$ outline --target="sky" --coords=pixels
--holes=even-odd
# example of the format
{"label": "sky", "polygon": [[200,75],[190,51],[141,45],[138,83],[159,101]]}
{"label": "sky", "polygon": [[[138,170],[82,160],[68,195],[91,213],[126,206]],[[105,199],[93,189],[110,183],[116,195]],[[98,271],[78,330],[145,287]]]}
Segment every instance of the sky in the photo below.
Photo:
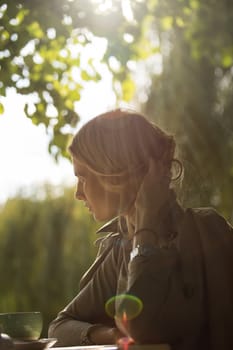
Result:
{"label": "sky", "polygon": [[[75,185],[75,180],[72,165],[68,160],[63,159],[57,164],[49,154],[47,148],[48,140],[43,126],[35,126],[25,115],[23,110],[24,104],[24,98],[16,94],[14,90],[9,90],[5,98],[1,97],[0,100],[4,105],[4,114],[0,115],[0,204],[4,204],[6,200],[20,192],[27,194],[33,193],[36,189],[44,183],[49,183],[58,187],[65,185]],[[114,106],[115,98],[111,89],[111,77],[106,74],[104,80],[96,85],[96,83],[89,83],[84,90],[80,102],[78,102],[78,108],[81,119],[77,128],[91,118],[101,113]]]}

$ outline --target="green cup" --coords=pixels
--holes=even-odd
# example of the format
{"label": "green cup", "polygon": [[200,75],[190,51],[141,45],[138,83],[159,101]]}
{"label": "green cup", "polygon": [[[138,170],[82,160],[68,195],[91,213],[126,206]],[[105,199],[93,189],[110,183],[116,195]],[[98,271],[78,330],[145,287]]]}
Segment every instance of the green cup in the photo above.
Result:
{"label": "green cup", "polygon": [[31,340],[36,340],[40,337],[42,329],[43,323],[42,316],[41,312],[16,312],[12,313],[0,313],[0,329],[2,333],[8,334],[11,338],[24,341]]}

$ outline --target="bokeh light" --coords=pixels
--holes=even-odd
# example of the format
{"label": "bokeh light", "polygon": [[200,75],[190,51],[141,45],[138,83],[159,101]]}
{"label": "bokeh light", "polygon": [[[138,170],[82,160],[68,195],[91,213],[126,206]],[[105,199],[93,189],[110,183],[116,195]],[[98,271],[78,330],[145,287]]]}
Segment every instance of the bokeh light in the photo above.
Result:
{"label": "bokeh light", "polygon": [[133,295],[125,294],[120,294],[110,298],[106,303],[105,306],[105,310],[108,315],[112,318],[124,319],[126,315],[127,319],[127,320],[131,320],[137,317],[141,312],[143,308],[143,304],[141,300],[137,297]]}

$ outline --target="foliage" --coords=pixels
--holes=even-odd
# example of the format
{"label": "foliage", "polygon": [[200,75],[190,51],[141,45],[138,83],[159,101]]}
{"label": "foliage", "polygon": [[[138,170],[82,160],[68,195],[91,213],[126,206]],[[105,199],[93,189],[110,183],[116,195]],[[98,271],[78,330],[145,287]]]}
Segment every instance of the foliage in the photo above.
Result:
{"label": "foliage", "polygon": [[[233,112],[232,96],[233,88],[233,62],[227,57],[233,46],[233,4],[229,2],[205,1],[175,1],[166,0],[160,6],[158,2],[154,12],[159,14],[151,24],[151,29],[160,39],[160,43],[163,66],[162,74],[153,77],[150,95],[144,108],[148,115],[153,115],[154,120],[161,126],[175,135],[180,151],[180,155],[185,167],[185,175],[181,192],[183,201],[187,206],[200,205],[215,205],[228,219],[233,218],[232,203],[229,194],[233,190],[232,183],[233,146],[232,142],[233,130],[232,118]],[[166,14],[168,17],[160,17]]]}
{"label": "foliage", "polygon": [[[75,103],[80,100],[81,93],[88,81],[98,81],[101,77],[97,53],[101,62],[108,39],[109,45],[105,60],[107,63],[109,57],[113,55],[124,64],[133,50],[123,41],[124,29],[127,24],[122,14],[120,1],[116,1],[110,12],[101,11],[101,3],[99,6],[90,0],[71,1],[67,0],[53,1],[39,0],[32,1],[24,0],[11,1],[0,0],[0,70],[1,74],[0,83],[0,94],[4,95],[9,87],[15,88],[18,93],[26,95],[30,97],[25,107],[25,113],[36,124],[44,124],[51,139],[49,150],[56,158],[60,155],[66,156],[66,147],[71,133],[79,118]],[[122,68],[116,75],[124,82],[123,94],[128,99],[132,98],[133,86],[132,81]],[[97,40],[96,36],[107,38],[104,40]],[[4,112],[1,104],[0,112]]]}
{"label": "foliage", "polygon": [[[190,57],[197,62],[204,59],[213,67],[220,67],[221,82],[228,79],[228,86],[232,86],[231,74],[233,46],[233,4],[229,1],[208,0],[204,2],[200,0],[151,0],[145,1],[141,0],[127,1],[81,0],[77,1],[69,0],[50,1],[40,0],[20,0],[14,1],[0,0],[0,37],[0,66],[1,76],[0,89],[3,96],[9,87],[14,87],[19,93],[31,96],[25,107],[25,113],[36,124],[44,124],[50,137],[49,151],[57,158],[60,154],[66,156],[66,146],[73,129],[78,120],[78,112],[75,105],[88,81],[97,81],[103,77],[97,61],[104,62],[113,75],[113,87],[119,98],[130,101],[135,91],[135,78],[137,69],[132,76],[133,62],[144,61],[159,52],[163,58],[163,67],[167,70],[173,57],[183,59],[182,64],[188,68],[185,60]],[[221,98],[219,109],[224,99],[231,105],[230,92],[220,90]],[[189,45],[185,47],[179,44],[181,37]],[[0,113],[4,109],[0,104]],[[232,127],[232,117],[229,122]],[[98,51],[99,57],[95,58]],[[102,42],[96,40],[102,38]]]}
{"label": "foliage", "polygon": [[30,198],[17,197],[8,201],[0,212],[0,308],[1,312],[14,311],[41,310],[44,320],[44,335],[46,335],[48,323],[78,292],[80,277],[92,262],[96,252],[96,248],[93,244],[95,239],[94,234],[97,228],[96,224],[81,204],[75,202],[70,190],[66,190],[64,196],[54,197],[47,192],[48,197],[41,201]]}

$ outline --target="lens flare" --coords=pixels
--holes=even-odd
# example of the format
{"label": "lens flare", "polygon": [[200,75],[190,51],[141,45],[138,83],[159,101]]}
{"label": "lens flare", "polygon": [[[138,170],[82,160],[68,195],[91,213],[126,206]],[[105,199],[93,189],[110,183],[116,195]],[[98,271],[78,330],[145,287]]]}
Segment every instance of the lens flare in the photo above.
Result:
{"label": "lens flare", "polygon": [[134,343],[133,339],[128,337],[123,337],[119,339],[117,343],[119,349],[122,350],[128,350],[130,345],[133,345]]}
{"label": "lens flare", "polygon": [[141,312],[143,308],[143,304],[141,300],[137,297],[132,295],[126,294],[120,294],[110,298],[106,303],[105,306],[105,310],[108,316],[112,318],[117,318],[122,320],[127,319],[127,320],[131,320],[137,317]]}

